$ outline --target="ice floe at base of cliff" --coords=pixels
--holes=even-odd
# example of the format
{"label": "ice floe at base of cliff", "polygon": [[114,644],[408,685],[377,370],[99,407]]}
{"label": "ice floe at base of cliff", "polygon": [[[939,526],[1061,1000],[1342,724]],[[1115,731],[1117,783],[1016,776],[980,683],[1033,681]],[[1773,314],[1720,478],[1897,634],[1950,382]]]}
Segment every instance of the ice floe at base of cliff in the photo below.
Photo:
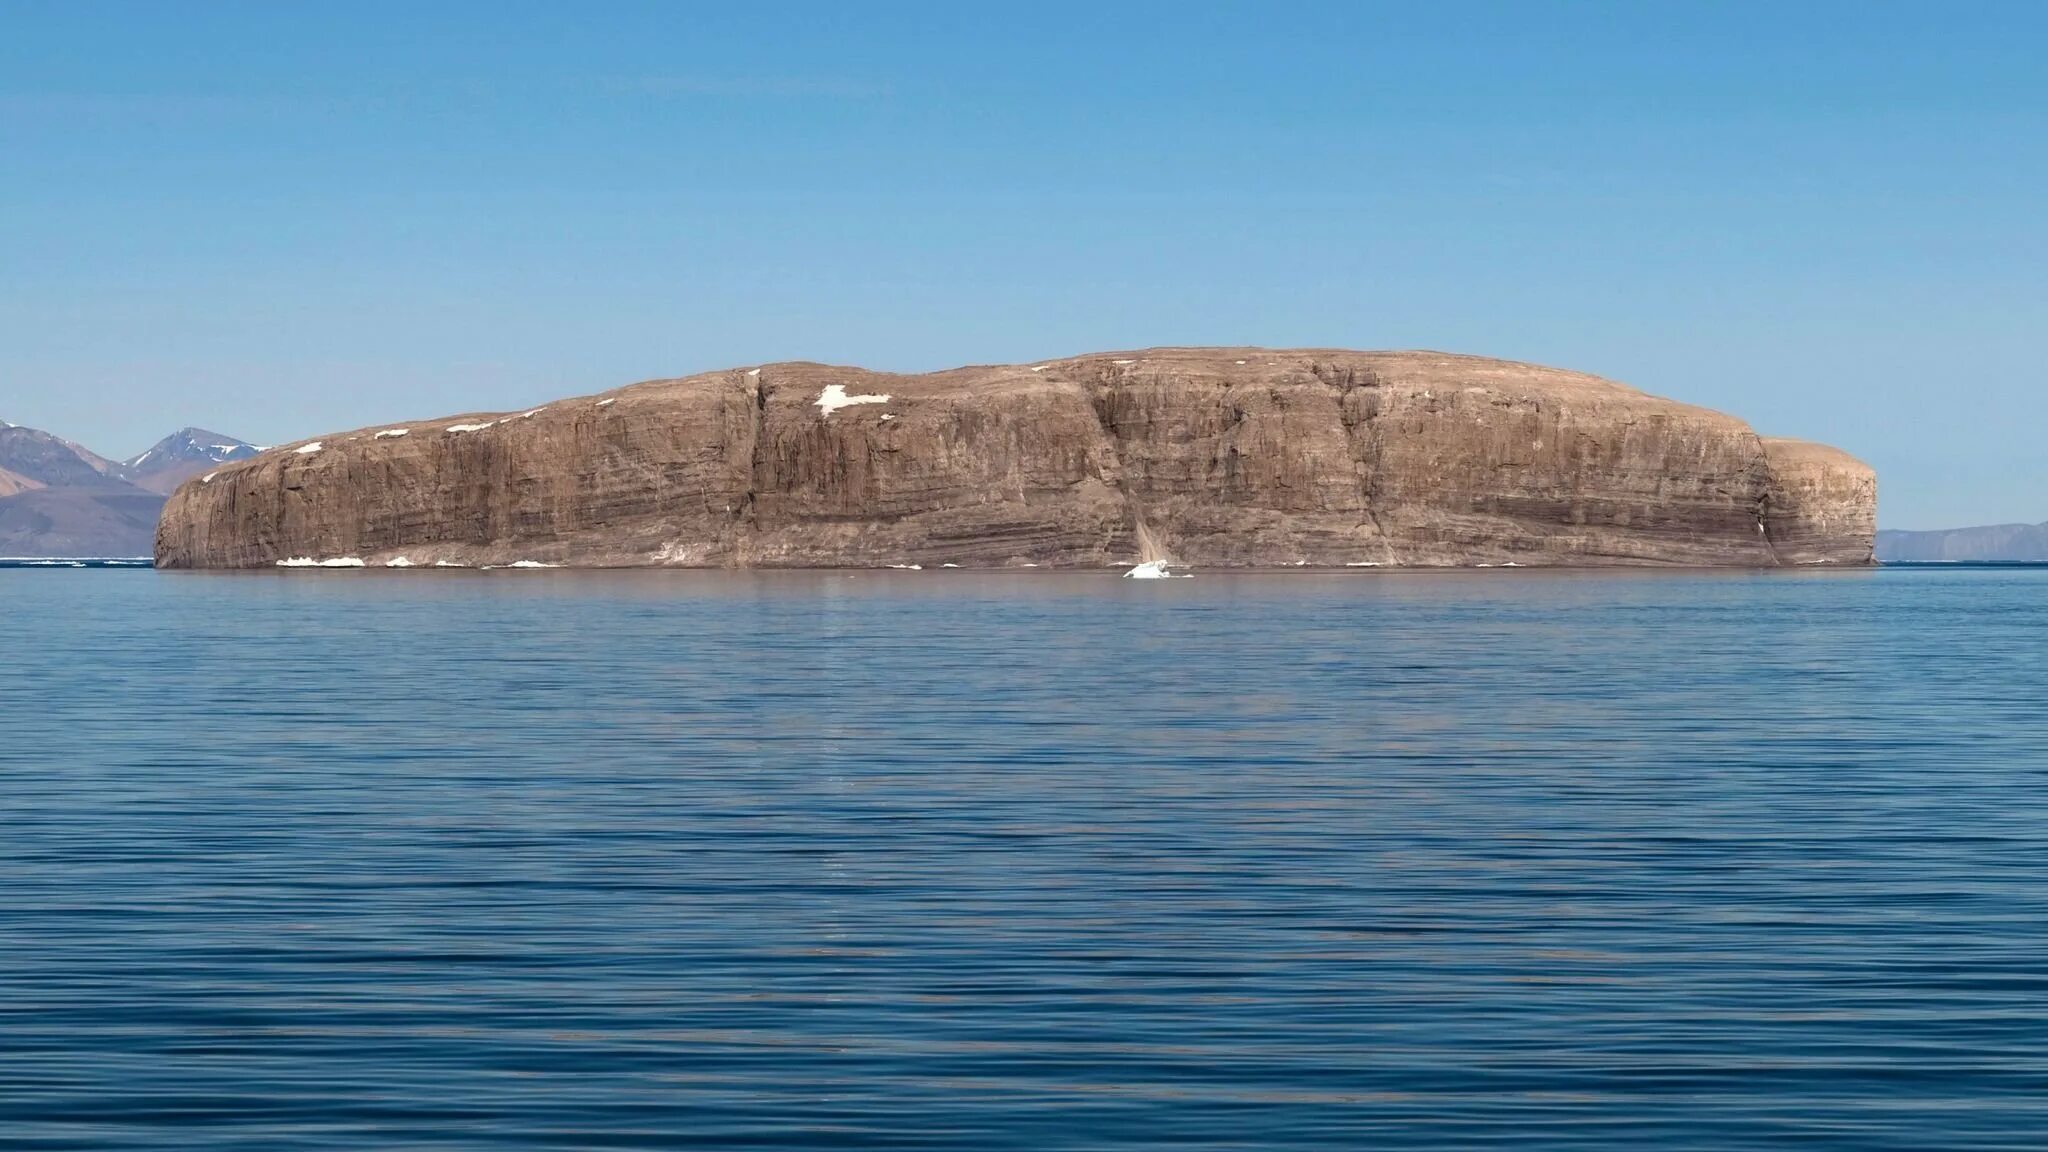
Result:
{"label": "ice floe at base of cliff", "polygon": [[528,560],[521,560],[502,565],[485,565],[484,570],[508,569],[534,569],[557,568],[561,565]]}
{"label": "ice floe at base of cliff", "polygon": [[892,397],[887,394],[873,394],[849,395],[843,385],[833,384],[825,387],[815,403],[821,410],[822,415],[827,416],[841,408],[854,405],[887,403]]}
{"label": "ice floe at base of cliff", "polygon": [[399,556],[386,561],[383,567],[390,568],[409,568],[415,566],[407,557]]}
{"label": "ice floe at base of cliff", "polygon": [[365,561],[357,557],[343,557],[320,559],[309,557],[294,557],[276,561],[276,566],[286,568],[362,568],[366,566]]}
{"label": "ice floe at base of cliff", "polygon": [[1145,579],[1192,578],[1187,574],[1181,574],[1177,577],[1169,571],[1168,561],[1154,560],[1137,564],[1122,574],[1124,578]]}
{"label": "ice floe at base of cliff", "polygon": [[910,563],[912,564],[892,564],[888,565],[889,568],[901,570],[922,570],[922,564]]}

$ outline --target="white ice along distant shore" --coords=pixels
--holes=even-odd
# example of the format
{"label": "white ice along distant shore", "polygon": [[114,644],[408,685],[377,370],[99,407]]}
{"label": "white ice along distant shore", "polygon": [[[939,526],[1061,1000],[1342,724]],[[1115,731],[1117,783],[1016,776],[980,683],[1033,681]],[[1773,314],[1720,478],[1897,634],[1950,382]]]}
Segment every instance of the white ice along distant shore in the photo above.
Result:
{"label": "white ice along distant shore", "polygon": [[294,557],[276,561],[276,566],[283,568],[362,568],[366,566],[365,561],[357,557],[342,557],[322,559],[316,559],[312,557]]}
{"label": "white ice along distant shore", "polygon": [[888,403],[892,396],[885,394],[871,394],[849,395],[843,385],[833,384],[825,386],[815,403],[821,410],[822,416],[828,417],[835,411],[841,408],[855,405]]}

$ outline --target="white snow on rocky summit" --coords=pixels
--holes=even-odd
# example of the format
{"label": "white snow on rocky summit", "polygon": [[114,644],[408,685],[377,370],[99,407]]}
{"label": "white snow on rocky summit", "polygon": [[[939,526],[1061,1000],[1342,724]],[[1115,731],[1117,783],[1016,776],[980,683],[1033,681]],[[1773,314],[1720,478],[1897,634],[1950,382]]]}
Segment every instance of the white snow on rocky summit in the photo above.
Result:
{"label": "white snow on rocky summit", "polygon": [[838,409],[854,405],[886,403],[892,398],[886,394],[871,394],[849,395],[842,384],[826,385],[815,403],[821,410],[822,415],[828,417]]}
{"label": "white snow on rocky summit", "polygon": [[324,446],[323,442],[315,441],[298,447],[294,450],[295,454],[308,455],[321,451]]}
{"label": "white snow on rocky summit", "polygon": [[497,422],[489,422],[470,424],[460,424],[448,426],[445,430],[450,433],[464,433],[480,431],[493,426]]}
{"label": "white snow on rocky summit", "polygon": [[394,429],[388,429],[377,432],[374,437],[378,439],[403,437],[409,434],[410,428],[396,428]]}

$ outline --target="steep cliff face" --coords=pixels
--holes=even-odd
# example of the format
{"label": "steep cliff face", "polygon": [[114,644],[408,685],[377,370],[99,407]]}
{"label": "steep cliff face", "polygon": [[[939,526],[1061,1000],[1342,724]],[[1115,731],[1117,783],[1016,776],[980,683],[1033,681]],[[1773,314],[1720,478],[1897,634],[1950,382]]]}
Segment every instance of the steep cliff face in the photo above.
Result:
{"label": "steep cliff face", "polygon": [[158,564],[169,567],[256,567],[298,557],[386,563],[753,566],[921,564],[1095,566],[1163,556],[1193,565],[1721,564],[1868,563],[1875,526],[1875,480],[1869,468],[1831,448],[1762,438],[1741,421],[1582,374],[1446,354],[1249,349],[1160,349],[913,376],[803,363],[774,364],[643,384],[508,415],[470,415],[364,429],[279,448],[190,480],[171,497],[158,530]]}

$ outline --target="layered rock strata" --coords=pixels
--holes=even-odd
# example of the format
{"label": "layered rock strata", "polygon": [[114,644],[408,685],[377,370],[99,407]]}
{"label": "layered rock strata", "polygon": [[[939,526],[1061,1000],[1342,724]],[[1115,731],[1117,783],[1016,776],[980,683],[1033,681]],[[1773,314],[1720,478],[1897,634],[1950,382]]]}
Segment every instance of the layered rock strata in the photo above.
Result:
{"label": "layered rock strata", "polygon": [[1707,565],[1868,564],[1875,530],[1875,476],[1867,466],[1827,446],[1763,438],[1740,420],[1587,375],[1503,361],[1425,352],[1173,348],[904,376],[810,363],[779,363],[651,382],[508,414],[465,415],[379,426],[283,446],[192,479],[171,497],[158,528],[157,563],[171,568],[263,568],[296,558],[404,565],[747,566],[1101,566],[1163,557],[1194,566]]}

